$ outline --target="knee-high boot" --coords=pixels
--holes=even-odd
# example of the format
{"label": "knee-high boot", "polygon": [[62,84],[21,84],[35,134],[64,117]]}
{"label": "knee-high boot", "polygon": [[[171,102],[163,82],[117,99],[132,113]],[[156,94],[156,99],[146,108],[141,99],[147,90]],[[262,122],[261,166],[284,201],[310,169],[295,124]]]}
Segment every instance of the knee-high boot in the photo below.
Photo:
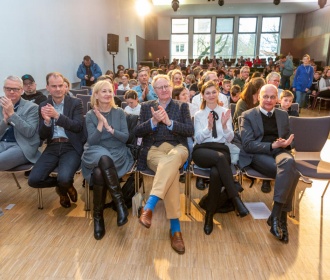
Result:
{"label": "knee-high boot", "polygon": [[94,237],[97,241],[98,240],[102,239],[105,234],[105,228],[103,214],[104,207],[106,196],[106,187],[102,185],[98,185],[94,184],[93,187],[93,211],[94,231]]}
{"label": "knee-high boot", "polygon": [[99,167],[101,170],[103,177],[104,181],[106,184],[109,190],[113,200],[117,209],[117,226],[121,226],[127,223],[128,219],[127,220],[128,214],[128,210],[125,204],[123,194],[120,185],[118,177],[117,172],[113,164],[113,162],[110,158],[106,156],[102,156],[99,163]]}

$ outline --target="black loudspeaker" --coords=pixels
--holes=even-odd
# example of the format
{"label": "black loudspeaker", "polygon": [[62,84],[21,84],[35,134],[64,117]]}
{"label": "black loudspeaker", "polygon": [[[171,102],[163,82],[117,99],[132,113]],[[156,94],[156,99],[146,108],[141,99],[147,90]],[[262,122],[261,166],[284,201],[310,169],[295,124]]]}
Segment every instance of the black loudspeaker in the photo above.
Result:
{"label": "black loudspeaker", "polygon": [[111,53],[118,53],[119,51],[119,35],[111,34],[107,34],[107,51]]}

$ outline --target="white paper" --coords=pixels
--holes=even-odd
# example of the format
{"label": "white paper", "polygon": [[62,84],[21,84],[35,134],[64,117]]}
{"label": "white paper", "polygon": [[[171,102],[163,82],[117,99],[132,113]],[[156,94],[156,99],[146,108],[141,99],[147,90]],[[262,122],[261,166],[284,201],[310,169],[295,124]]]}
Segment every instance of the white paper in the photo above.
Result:
{"label": "white paper", "polygon": [[270,217],[271,212],[265,204],[266,203],[260,202],[248,202],[244,203],[246,207],[247,208],[254,219],[268,219],[269,215]]}
{"label": "white paper", "polygon": [[14,204],[10,204],[4,209],[9,210],[10,210],[16,205]]}

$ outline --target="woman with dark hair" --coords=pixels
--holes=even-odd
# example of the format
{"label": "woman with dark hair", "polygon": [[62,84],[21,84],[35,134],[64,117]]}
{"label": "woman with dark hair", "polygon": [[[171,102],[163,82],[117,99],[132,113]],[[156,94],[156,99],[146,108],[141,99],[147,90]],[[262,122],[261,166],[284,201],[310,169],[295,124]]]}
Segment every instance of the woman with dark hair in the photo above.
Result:
{"label": "woman with dark hair", "polygon": [[88,134],[88,138],[82,158],[82,170],[83,176],[93,187],[93,202],[94,238],[98,240],[102,239],[105,233],[105,228],[103,216],[103,212],[107,188],[111,195],[117,211],[117,225],[121,226],[127,223],[128,210],[125,204],[123,194],[119,183],[119,179],[130,170],[133,164],[133,158],[129,148],[126,147],[126,142],[129,136],[125,114],[123,110],[115,105],[113,87],[109,81],[105,80],[97,82],[94,86],[91,101],[92,109],[86,115],[86,126]]}
{"label": "woman with dark hair", "polygon": [[216,211],[217,203],[221,193],[223,185],[230,201],[231,200],[240,216],[245,217],[249,212],[241,200],[238,194],[238,189],[243,190],[239,183],[234,181],[230,165],[231,165],[230,151],[226,143],[230,143],[234,136],[232,126],[231,111],[219,105],[219,88],[216,82],[212,81],[208,81],[202,86],[201,93],[203,99],[200,110],[195,115],[194,121],[195,133],[195,143],[192,155],[193,160],[200,168],[211,168],[209,190],[207,198],[204,231],[207,235],[211,234],[213,227],[213,216]]}
{"label": "woman with dark hair", "polygon": [[258,105],[258,97],[261,87],[266,84],[265,80],[261,77],[257,77],[257,78],[250,79],[252,80],[246,84],[243,90],[240,95],[240,99],[237,103],[235,111],[233,118],[233,120],[235,131],[238,131],[238,117],[245,111],[255,107]]}

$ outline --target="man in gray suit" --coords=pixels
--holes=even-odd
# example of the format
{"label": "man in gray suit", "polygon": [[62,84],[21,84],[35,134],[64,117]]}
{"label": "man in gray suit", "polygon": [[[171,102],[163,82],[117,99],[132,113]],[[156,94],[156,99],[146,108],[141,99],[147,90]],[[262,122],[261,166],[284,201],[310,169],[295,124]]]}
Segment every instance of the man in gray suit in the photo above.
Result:
{"label": "man in gray suit", "polygon": [[270,227],[270,232],[276,237],[286,244],[289,240],[287,226],[287,212],[292,211],[292,199],[300,176],[295,166],[295,162],[290,152],[290,146],[295,135],[290,134],[289,121],[287,112],[274,108],[277,101],[277,88],[271,84],[267,84],[262,87],[260,91],[259,98],[260,106],[254,108],[244,112],[242,115],[239,128],[242,141],[242,147],[239,160],[241,167],[250,166],[261,173],[271,178],[275,178],[274,197],[274,202],[272,212],[267,222]]}
{"label": "man in gray suit", "polygon": [[23,82],[19,77],[13,76],[9,76],[5,79],[3,88],[5,95],[0,98],[0,170],[7,170],[29,162],[35,163],[40,155],[38,148],[40,143],[40,139],[38,133],[38,106],[35,104],[21,98],[21,95],[23,91]]}

